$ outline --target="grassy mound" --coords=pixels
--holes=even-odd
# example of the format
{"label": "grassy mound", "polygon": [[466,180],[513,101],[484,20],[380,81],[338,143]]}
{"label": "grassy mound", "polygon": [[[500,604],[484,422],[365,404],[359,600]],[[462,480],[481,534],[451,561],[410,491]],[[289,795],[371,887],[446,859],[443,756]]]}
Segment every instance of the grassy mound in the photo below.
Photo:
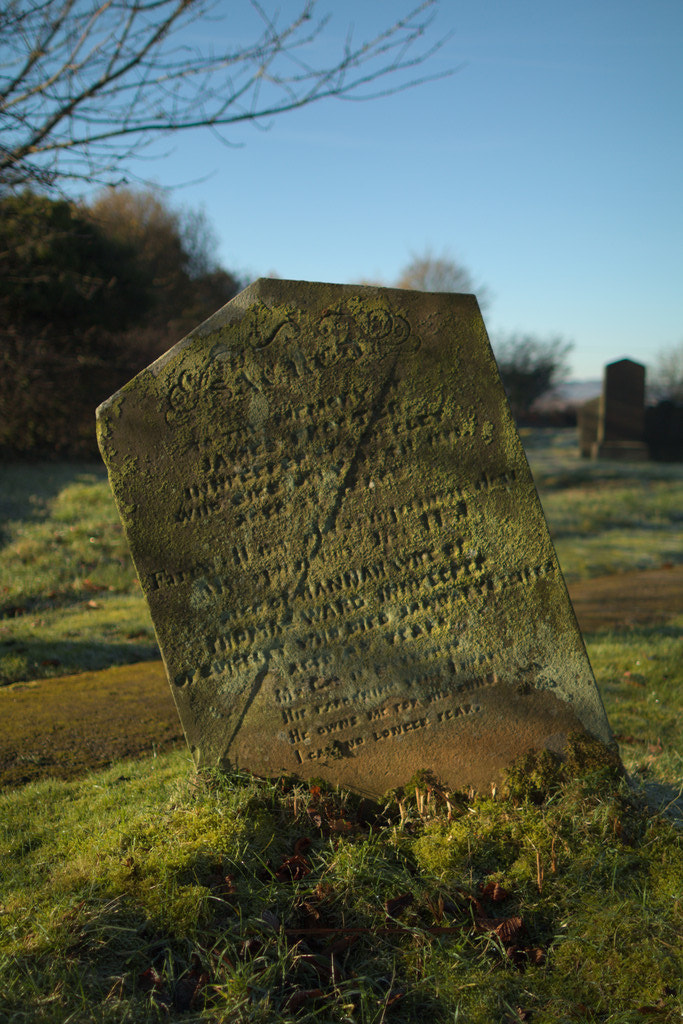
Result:
{"label": "grassy mound", "polygon": [[181,753],[130,763],[76,781],[35,783],[0,799],[3,898],[0,955],[4,1018],[14,1024],[80,1022],[303,1022],[464,1021],[605,1022],[680,1021],[683,834],[661,815],[652,813],[610,763],[578,748],[564,767],[517,765],[507,795],[475,799],[441,793],[423,780],[379,809],[319,786],[191,773]]}

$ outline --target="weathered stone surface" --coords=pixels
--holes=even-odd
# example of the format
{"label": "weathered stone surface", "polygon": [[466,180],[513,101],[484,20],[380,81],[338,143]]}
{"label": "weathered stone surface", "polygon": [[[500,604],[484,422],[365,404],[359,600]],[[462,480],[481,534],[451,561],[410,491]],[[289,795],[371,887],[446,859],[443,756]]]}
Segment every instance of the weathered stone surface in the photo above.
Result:
{"label": "weathered stone surface", "polygon": [[580,728],[607,742],[611,736],[526,461],[509,412],[474,297],[268,280],[252,285],[97,410],[99,439],[189,745],[198,764],[233,764],[261,774],[293,773],[303,777],[324,777],[374,797],[408,781],[417,770],[430,769],[448,786],[487,788],[516,755],[534,746],[560,750],[568,731]]}
{"label": "weathered stone surface", "polygon": [[599,396],[582,403],[577,409],[577,422],[579,441],[579,450],[582,458],[590,458],[597,440],[600,411],[603,397]]}

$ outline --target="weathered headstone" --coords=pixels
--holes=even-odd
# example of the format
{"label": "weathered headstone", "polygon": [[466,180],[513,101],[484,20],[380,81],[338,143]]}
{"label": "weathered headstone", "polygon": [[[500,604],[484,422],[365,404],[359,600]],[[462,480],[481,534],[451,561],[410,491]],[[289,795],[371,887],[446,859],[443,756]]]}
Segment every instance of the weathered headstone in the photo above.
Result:
{"label": "weathered headstone", "polygon": [[645,399],[645,366],[630,359],[622,359],[605,366],[603,389],[600,402],[597,436],[592,452],[593,457],[628,460],[642,460],[648,458],[648,449],[644,441]]}
{"label": "weathered headstone", "polygon": [[582,403],[577,410],[577,423],[579,439],[579,448],[582,458],[591,458],[597,439],[602,399],[599,395]]}
{"label": "weathered headstone", "polygon": [[568,733],[579,728],[607,742],[610,733],[526,461],[515,431],[475,297],[261,279],[252,285],[98,409],[99,440],[189,745],[199,765],[237,765],[259,774],[323,777],[374,797],[408,781],[417,770],[429,769],[450,787],[488,788],[519,753],[540,746],[560,751]]}

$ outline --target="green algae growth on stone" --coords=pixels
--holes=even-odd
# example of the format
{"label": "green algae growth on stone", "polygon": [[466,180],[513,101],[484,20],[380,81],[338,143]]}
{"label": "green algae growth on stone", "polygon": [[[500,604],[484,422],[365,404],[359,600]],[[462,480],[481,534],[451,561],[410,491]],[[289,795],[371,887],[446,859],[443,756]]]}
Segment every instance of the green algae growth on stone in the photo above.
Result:
{"label": "green algae growth on stone", "polygon": [[524,750],[562,750],[567,736],[578,729],[608,743],[611,735],[522,448],[516,432],[474,296],[272,280],[258,280],[99,408],[98,437],[188,742],[197,764],[235,766],[263,775],[321,777],[375,797],[408,781],[417,771],[429,770],[448,787],[487,789]]}

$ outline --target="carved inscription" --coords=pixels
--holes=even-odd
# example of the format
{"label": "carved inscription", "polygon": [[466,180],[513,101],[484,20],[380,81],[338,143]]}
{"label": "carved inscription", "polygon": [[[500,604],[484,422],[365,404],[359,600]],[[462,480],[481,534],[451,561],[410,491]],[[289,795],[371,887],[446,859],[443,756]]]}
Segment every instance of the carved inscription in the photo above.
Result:
{"label": "carved inscription", "polygon": [[494,673],[485,677],[466,681],[448,690],[431,690],[421,697],[386,700],[390,686],[361,689],[341,696],[334,693],[338,680],[327,681],[311,680],[308,686],[275,690],[275,695],[283,725],[288,726],[283,735],[293,748],[299,764],[342,756],[363,746],[395,740],[409,733],[454,721],[481,712],[480,705],[471,701],[453,702],[458,695],[473,692],[498,682]]}
{"label": "carved inscription", "polygon": [[[452,785],[472,783],[473,762],[490,751],[509,751],[523,734],[527,746],[566,727],[548,705],[537,723],[530,699],[553,693],[597,735],[609,735],[539,505],[473,298],[263,280],[245,291],[100,409],[100,441],[190,746],[199,763],[232,763],[266,773],[294,770],[304,777],[318,774],[378,794],[428,766]],[[514,732],[516,713],[533,724]]]}
{"label": "carved inscription", "polygon": [[[412,641],[425,640],[448,628],[455,601],[482,598],[517,585],[529,585],[556,571],[552,560],[538,566],[524,567],[507,574],[480,573],[475,584],[467,581],[484,565],[485,560],[479,555],[470,562],[426,574],[408,574],[405,584],[370,589],[365,597],[362,588],[388,574],[390,566],[383,564],[349,570],[338,578],[309,586],[308,592],[291,608],[286,591],[245,609],[233,606],[221,617],[224,628],[220,634],[204,637],[202,645],[207,660],[190,673],[179,675],[175,681],[178,686],[213,674],[236,675],[254,660],[253,651],[258,647],[265,653],[286,648],[309,653],[336,643],[354,640],[358,649],[368,648],[368,634],[379,634],[384,644],[409,650]],[[202,590],[214,597],[232,594],[227,576],[207,580],[190,572],[174,573],[157,572],[151,575],[151,587],[187,585],[200,578]],[[402,562],[393,561],[403,569],[414,570],[423,566],[429,553],[422,552]],[[419,594],[419,599],[396,605],[395,600],[402,599]],[[375,614],[365,614],[364,609],[379,606],[385,609]],[[326,597],[344,591],[344,596],[327,602]],[[450,642],[455,650],[458,641],[451,637]],[[449,585],[435,592],[439,583]]]}

